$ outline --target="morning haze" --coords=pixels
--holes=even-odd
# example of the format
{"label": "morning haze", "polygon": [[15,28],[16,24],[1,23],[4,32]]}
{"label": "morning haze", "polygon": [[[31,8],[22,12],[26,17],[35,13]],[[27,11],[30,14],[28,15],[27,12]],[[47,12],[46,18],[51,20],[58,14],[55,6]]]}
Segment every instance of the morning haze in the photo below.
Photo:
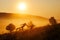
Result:
{"label": "morning haze", "polygon": [[[41,16],[48,18],[52,17],[50,16],[55,16],[56,19],[60,19],[60,0],[0,0],[0,12],[4,12],[13,13],[22,13],[23,12],[28,14]],[[17,8],[18,3],[20,3],[21,2],[25,2],[26,4],[26,11],[19,12],[21,11],[18,9]]]}
{"label": "morning haze", "polygon": [[60,40],[60,0],[0,0],[0,40]]}

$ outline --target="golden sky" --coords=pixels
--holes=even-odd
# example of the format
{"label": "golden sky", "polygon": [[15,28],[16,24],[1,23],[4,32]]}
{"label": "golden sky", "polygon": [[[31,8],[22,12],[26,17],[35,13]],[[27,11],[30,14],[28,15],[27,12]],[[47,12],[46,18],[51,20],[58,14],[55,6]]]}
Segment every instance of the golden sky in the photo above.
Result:
{"label": "golden sky", "polygon": [[60,19],[60,0],[0,0],[0,12],[5,12],[16,13],[20,13],[21,11],[17,9],[16,8],[18,4],[18,3],[22,2],[26,3],[26,7],[28,7],[26,9],[28,10],[24,11],[25,13],[35,15],[42,16],[48,18],[52,16],[54,16],[58,19]]}

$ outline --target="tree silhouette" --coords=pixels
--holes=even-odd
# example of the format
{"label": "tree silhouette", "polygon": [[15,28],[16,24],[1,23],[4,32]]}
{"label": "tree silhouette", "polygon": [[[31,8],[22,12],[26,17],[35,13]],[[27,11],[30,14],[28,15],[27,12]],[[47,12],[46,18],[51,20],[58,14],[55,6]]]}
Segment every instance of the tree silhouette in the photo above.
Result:
{"label": "tree silhouette", "polygon": [[24,23],[20,25],[21,27],[16,28],[16,31],[21,31],[22,30],[23,31],[24,26],[25,28],[26,23]]}
{"label": "tree silhouette", "polygon": [[22,27],[22,31],[24,27],[25,27],[26,23],[24,23],[23,25],[22,23],[21,29]]}
{"label": "tree silhouette", "polygon": [[8,29],[11,33],[15,28],[15,24],[14,26],[11,22],[6,28],[7,31]]}
{"label": "tree silhouette", "polygon": [[49,20],[50,24],[53,25],[57,24],[56,19],[53,17],[52,16]]}
{"label": "tree silhouette", "polygon": [[28,24],[26,24],[31,30],[34,26],[34,25],[31,20]]}

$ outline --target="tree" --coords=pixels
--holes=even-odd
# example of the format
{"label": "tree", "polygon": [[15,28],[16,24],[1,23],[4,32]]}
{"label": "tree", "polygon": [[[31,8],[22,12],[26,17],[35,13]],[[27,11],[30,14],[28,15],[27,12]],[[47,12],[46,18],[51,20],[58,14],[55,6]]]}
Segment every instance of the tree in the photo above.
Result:
{"label": "tree", "polygon": [[20,25],[22,27],[18,27],[16,30],[16,31],[20,31],[22,28],[22,32],[24,27],[25,27],[26,23],[24,23]]}
{"label": "tree", "polygon": [[21,29],[22,27],[22,31],[24,27],[25,27],[26,23],[24,23],[23,25],[22,23]]}
{"label": "tree", "polygon": [[57,24],[56,19],[53,17],[52,16],[49,20],[50,24],[53,25]]}
{"label": "tree", "polygon": [[8,29],[11,33],[15,28],[15,24],[14,26],[11,22],[6,28],[7,31]]}
{"label": "tree", "polygon": [[31,20],[28,24],[26,24],[31,30],[34,26],[34,25]]}

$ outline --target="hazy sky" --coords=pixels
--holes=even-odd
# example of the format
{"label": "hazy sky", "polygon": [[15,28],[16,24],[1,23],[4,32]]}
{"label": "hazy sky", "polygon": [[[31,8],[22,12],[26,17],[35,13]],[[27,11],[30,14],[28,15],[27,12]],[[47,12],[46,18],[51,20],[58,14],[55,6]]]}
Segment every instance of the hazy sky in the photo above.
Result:
{"label": "hazy sky", "polygon": [[60,0],[0,0],[0,12],[4,12],[17,13],[18,12],[18,8],[17,10],[16,8],[19,2],[25,2],[27,7],[26,13],[36,15],[45,17],[50,18],[48,17],[54,16],[58,19],[60,19]]}

